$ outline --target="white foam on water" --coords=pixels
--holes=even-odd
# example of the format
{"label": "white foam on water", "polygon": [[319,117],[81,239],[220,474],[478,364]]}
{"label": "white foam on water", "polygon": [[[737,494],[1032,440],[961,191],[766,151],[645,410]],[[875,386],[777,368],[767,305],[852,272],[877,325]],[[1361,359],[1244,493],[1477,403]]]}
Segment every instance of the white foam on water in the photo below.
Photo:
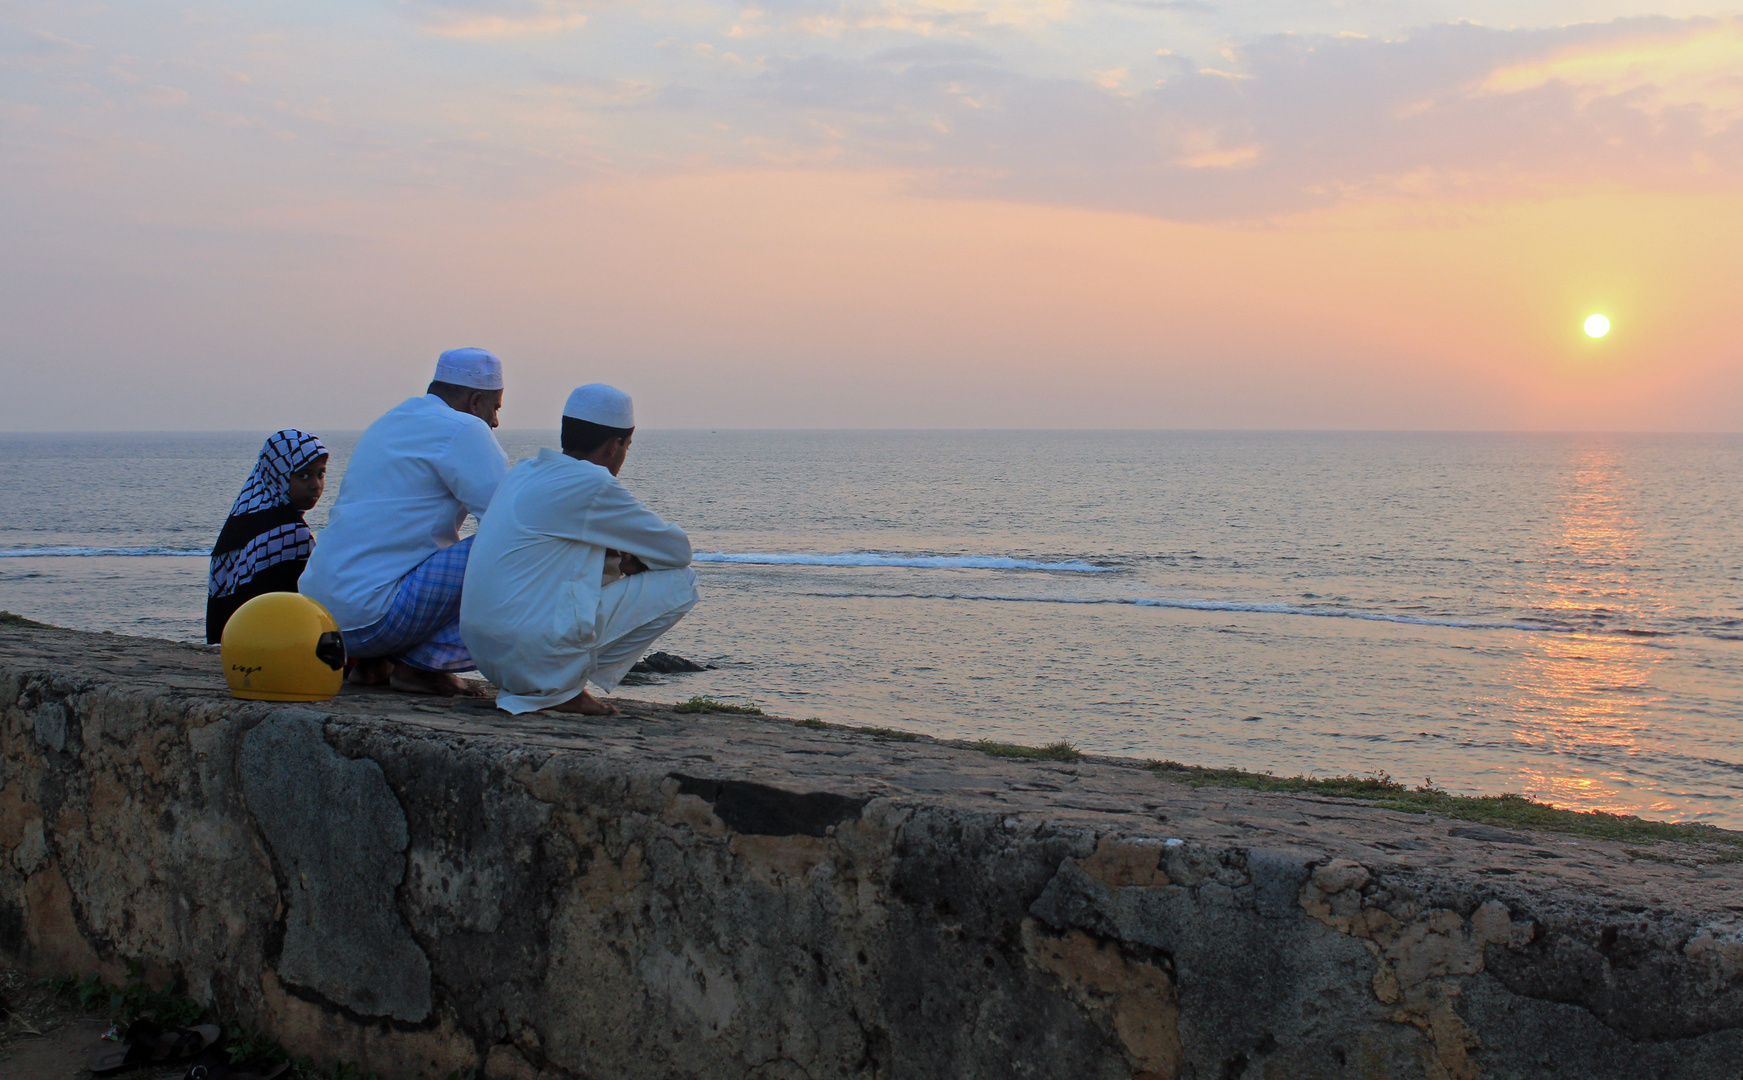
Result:
{"label": "white foam on water", "polygon": [[814,553],[714,553],[696,553],[693,557],[695,563],[864,567],[949,568],[1051,571],[1082,573],[1119,572],[1120,568],[1101,566],[1081,560],[1046,562],[998,556],[929,556],[888,554],[868,552]]}
{"label": "white foam on water", "polygon": [[1226,611],[1354,619],[1411,625],[1434,626],[1468,629],[1504,629],[1546,632],[1576,632],[1576,628],[1537,623],[1470,620],[1413,616],[1349,609],[1313,607],[1257,602],[1234,602],[1139,598],[1128,601],[1137,606],[1173,608],[1189,610]]}
{"label": "white foam on water", "polygon": [[71,547],[49,547],[0,549],[0,558],[77,557],[131,557],[148,556],[205,557],[210,555],[210,548],[186,549],[163,547]]}
{"label": "white foam on water", "polygon": [[1139,598],[1051,597],[982,594],[867,592],[813,592],[805,595],[831,598],[920,599],[1089,605],[1108,604],[1218,612],[1238,612],[1336,618],[1464,629],[1498,629],[1561,633],[1579,633],[1579,628],[1539,623],[1469,620],[1412,616],[1343,608],[1311,607],[1261,602]]}

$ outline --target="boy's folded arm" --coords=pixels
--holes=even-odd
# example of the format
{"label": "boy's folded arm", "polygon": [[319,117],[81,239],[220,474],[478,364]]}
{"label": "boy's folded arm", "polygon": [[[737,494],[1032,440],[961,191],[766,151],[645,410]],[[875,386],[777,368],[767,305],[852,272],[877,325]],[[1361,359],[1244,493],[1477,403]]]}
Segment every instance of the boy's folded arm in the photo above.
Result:
{"label": "boy's folded arm", "polygon": [[692,559],[692,549],[686,533],[677,526],[666,522],[631,496],[620,486],[614,485],[600,494],[587,509],[579,538],[596,545],[636,556],[650,569],[675,569],[688,566]]}

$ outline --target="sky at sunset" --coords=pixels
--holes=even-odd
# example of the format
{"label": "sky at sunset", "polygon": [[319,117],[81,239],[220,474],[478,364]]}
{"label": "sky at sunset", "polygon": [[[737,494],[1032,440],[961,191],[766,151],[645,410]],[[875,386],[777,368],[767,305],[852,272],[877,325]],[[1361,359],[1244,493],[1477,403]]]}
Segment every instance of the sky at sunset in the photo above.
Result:
{"label": "sky at sunset", "polygon": [[[357,428],[422,387],[440,349],[479,344],[501,354],[508,372],[504,427],[548,427],[575,383],[610,380],[633,393],[643,427],[1054,427],[1743,431],[1743,11],[1674,0],[1301,2],[1185,0],[458,0],[127,3],[9,0],[0,7],[0,430]],[[1596,311],[1614,327],[1602,340],[1581,331]]]}

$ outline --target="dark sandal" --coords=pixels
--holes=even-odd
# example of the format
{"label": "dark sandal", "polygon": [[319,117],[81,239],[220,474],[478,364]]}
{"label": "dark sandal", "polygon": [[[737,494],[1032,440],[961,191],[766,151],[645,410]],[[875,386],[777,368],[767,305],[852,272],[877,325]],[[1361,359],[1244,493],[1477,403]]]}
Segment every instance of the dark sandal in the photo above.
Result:
{"label": "dark sandal", "polygon": [[195,1060],[184,1075],[183,1080],[275,1080],[290,1068],[290,1062],[271,1063],[259,1061],[233,1067],[228,1061],[228,1055],[222,1051],[208,1051]]}
{"label": "dark sandal", "polygon": [[115,1045],[100,1046],[88,1056],[86,1066],[94,1074],[109,1073],[148,1060],[160,1037],[161,1031],[156,1025],[148,1021],[134,1021]]}
{"label": "dark sandal", "polygon": [[151,1021],[135,1021],[115,1046],[99,1048],[87,1058],[87,1068],[94,1074],[105,1074],[139,1064],[160,1065],[170,1064],[198,1054],[215,1044],[221,1036],[221,1029],[215,1025],[203,1025],[165,1033]]}

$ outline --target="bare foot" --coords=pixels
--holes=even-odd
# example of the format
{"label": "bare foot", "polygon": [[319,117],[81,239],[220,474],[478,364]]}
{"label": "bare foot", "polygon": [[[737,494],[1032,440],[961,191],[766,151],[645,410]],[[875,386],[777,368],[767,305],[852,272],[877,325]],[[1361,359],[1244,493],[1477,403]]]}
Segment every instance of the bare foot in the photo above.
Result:
{"label": "bare foot", "polygon": [[394,690],[407,693],[444,696],[481,697],[486,693],[481,687],[452,673],[427,671],[404,664],[396,664],[389,684]]}
{"label": "bare foot", "polygon": [[353,685],[366,686],[388,685],[393,676],[395,666],[391,659],[384,657],[357,660],[346,679]]}
{"label": "bare foot", "polygon": [[580,695],[565,702],[548,707],[549,711],[553,711],[594,716],[616,715],[620,712],[616,707],[599,701],[591,696],[592,695],[584,689]]}

